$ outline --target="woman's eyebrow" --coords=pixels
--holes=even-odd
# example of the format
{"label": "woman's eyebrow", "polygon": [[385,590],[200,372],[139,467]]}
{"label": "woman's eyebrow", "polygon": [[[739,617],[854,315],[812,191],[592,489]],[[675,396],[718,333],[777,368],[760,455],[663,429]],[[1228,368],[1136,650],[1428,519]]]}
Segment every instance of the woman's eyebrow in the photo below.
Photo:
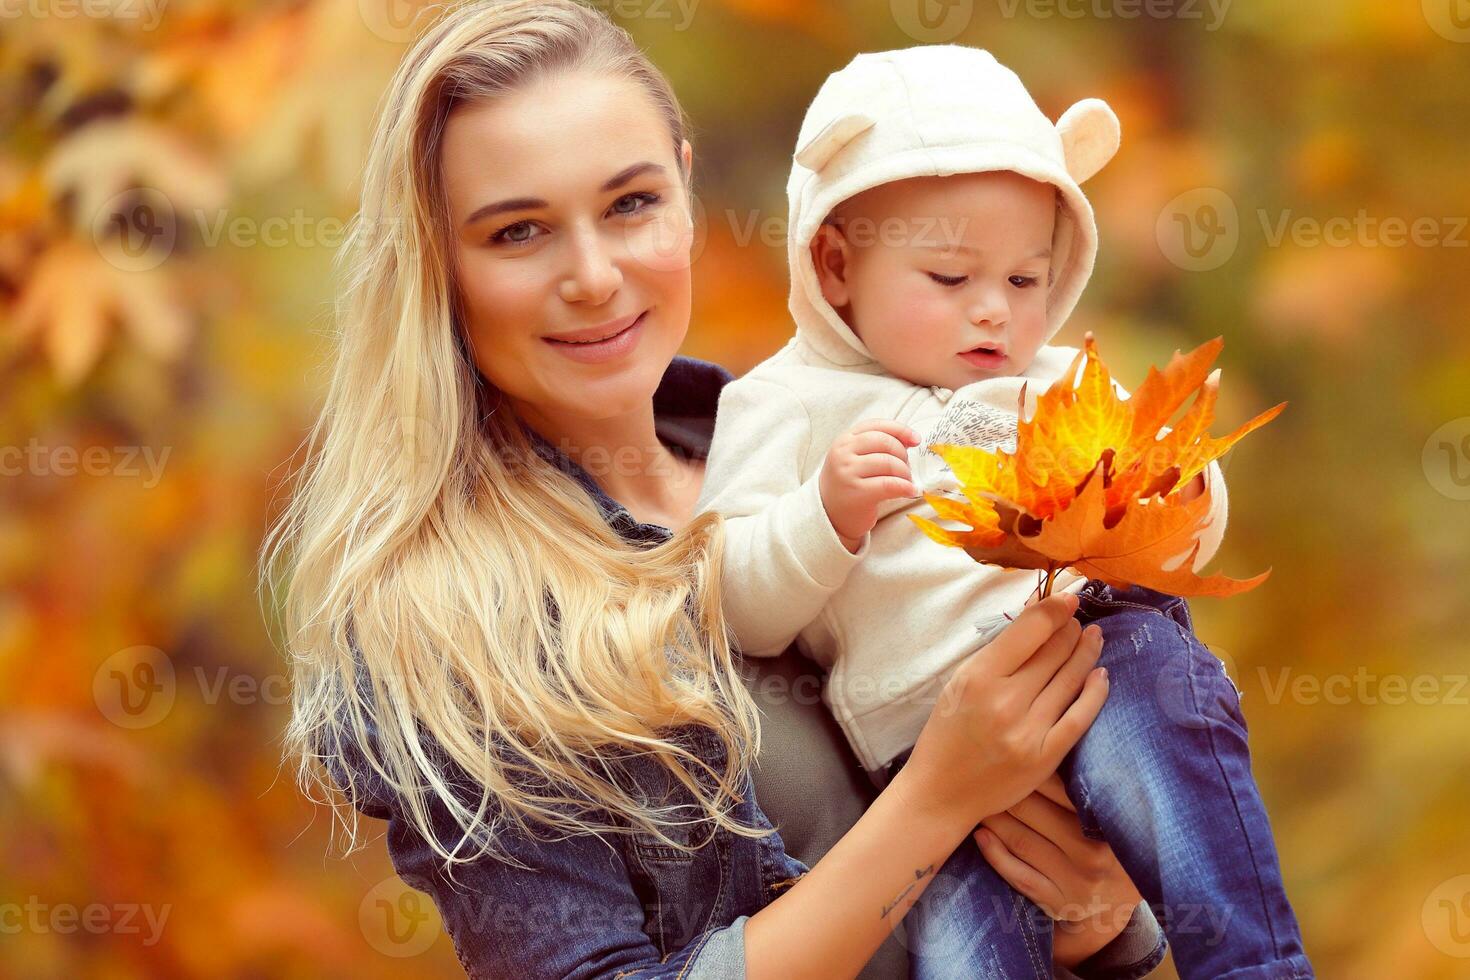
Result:
{"label": "woman's eyebrow", "polygon": [[[549,206],[545,200],[537,198],[521,197],[501,201],[485,205],[477,209],[466,218],[463,225],[468,226],[493,215],[508,212],[541,209]],[[656,173],[661,175],[667,172],[663,166],[649,161],[645,161],[629,166],[612,177],[601,186],[599,191],[604,193],[613,191],[642,175]]]}
{"label": "woman's eyebrow", "polygon": [[599,189],[603,192],[609,192],[617,189],[639,176],[648,173],[657,173],[661,175],[665,173],[665,167],[649,161],[644,161],[629,166],[611,178]]}
{"label": "woman's eyebrow", "polygon": [[548,203],[544,200],[536,198],[513,198],[485,205],[477,209],[466,218],[463,225],[468,226],[487,217],[504,212],[532,210],[548,207]]}

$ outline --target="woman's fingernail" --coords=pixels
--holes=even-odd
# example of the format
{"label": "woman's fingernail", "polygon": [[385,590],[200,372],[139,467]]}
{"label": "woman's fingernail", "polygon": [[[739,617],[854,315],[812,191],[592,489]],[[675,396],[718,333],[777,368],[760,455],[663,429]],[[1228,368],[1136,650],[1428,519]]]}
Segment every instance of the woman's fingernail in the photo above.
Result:
{"label": "woman's fingernail", "polygon": [[991,841],[991,833],[986,829],[982,828],[976,832],[976,838],[978,843],[983,846],[988,846]]}

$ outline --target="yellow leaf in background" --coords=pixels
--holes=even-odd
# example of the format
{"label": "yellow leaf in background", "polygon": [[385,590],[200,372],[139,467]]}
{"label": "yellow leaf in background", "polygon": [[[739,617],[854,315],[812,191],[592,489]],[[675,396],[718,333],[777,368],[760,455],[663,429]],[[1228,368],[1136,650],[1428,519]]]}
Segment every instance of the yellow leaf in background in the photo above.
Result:
{"label": "yellow leaf in background", "polygon": [[[967,524],[967,530],[951,530],[916,515],[909,515],[926,535],[941,544],[964,548],[977,562],[1048,571],[1065,566],[1116,585],[1137,584],[1178,595],[1229,595],[1255,587],[1267,573],[1242,581],[1221,576],[1199,577],[1192,571],[1201,535],[1209,523],[1210,497],[1206,493],[1186,500],[1183,490],[1195,477],[1245,435],[1277,416],[1285,402],[1259,415],[1221,439],[1208,436],[1218,394],[1219,372],[1209,370],[1224,344],[1219,337],[1186,354],[1177,352],[1162,371],[1152,368],[1133,396],[1121,399],[1089,331],[1082,350],[1067,371],[1038,399],[1031,419],[1024,418],[1025,394],[1022,390],[1015,452],[993,452],[976,447],[938,444],[929,447],[947,462],[964,494],[964,502],[937,494],[925,494],[939,518]],[[1175,427],[1167,425],[1192,394],[1196,398]]]}
{"label": "yellow leaf in background", "polygon": [[18,300],[13,322],[17,345],[38,337],[59,379],[65,385],[74,385],[92,369],[104,348],[110,321],[118,321],[147,352],[166,361],[180,354],[189,333],[189,319],[173,295],[167,276],[158,270],[126,271],[107,262],[92,246],[66,240],[49,248],[39,259]]}
{"label": "yellow leaf in background", "polygon": [[176,132],[137,117],[94,121],[63,140],[49,156],[42,174],[53,194],[74,194],[73,216],[78,231],[91,236],[109,217],[116,198],[133,187],[147,188],[151,197],[164,199],[175,215],[184,218],[195,211],[223,207],[228,189],[227,182],[213,163],[183,140]]}
{"label": "yellow leaf in background", "polygon": [[295,69],[307,37],[303,27],[307,15],[304,7],[274,12],[264,11],[260,19],[225,33],[206,20],[191,29],[179,28],[159,51],[139,64],[135,78],[139,93],[150,99],[162,99],[175,92],[200,100],[209,123],[233,145],[250,136],[268,115],[274,97]]}

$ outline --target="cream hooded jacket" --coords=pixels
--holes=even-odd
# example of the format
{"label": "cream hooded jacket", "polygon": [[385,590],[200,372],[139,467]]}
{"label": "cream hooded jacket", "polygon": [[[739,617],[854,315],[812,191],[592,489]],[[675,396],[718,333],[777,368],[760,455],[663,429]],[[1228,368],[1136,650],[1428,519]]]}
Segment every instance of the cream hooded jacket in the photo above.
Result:
{"label": "cream hooded jacket", "polygon": [[[871,417],[896,419],[921,435],[909,458],[915,481],[924,492],[956,488],[952,474],[928,444],[947,441],[1013,450],[1019,401],[1025,383],[1028,418],[1038,394],[1064,373],[1078,350],[1044,344],[1023,375],[983,379],[956,390],[919,386],[888,374],[822,295],[808,245],[831,208],[864,189],[902,178],[1005,169],[1057,185],[1060,203],[1053,244],[1054,277],[1048,291],[1049,340],[1073,309],[1094,265],[1096,234],[1091,208],[1078,186],[1103,166],[1118,148],[1118,120],[1104,102],[1090,98],[1075,105],[1053,126],[1014,75],[983,50],[956,46],[932,46],[861,55],[823,84],[803,122],[788,187],[790,298],[796,334],[780,351],[722,390],[699,509],[720,511],[728,523],[722,598],[728,619],[745,655],[779,655],[792,641],[829,672],[822,696],[865,768],[874,772],[914,743],[952,670],[1017,615],[1038,583],[1037,573],[976,563],[963,551],[927,540],[906,514],[934,515],[923,499],[889,501],[854,555],[840,542],[821,501],[817,478],[831,442],[858,422]],[[1217,465],[1205,473],[1213,508],[1194,567],[1200,570],[1217,549],[1226,524],[1227,496]],[[1065,570],[1053,588],[1076,592],[1086,578]]]}

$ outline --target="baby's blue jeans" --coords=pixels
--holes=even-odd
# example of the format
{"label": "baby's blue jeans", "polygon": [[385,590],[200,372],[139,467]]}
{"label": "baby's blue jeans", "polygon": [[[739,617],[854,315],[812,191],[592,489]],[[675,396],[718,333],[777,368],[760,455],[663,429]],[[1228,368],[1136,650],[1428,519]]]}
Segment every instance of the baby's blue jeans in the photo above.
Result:
{"label": "baby's blue jeans", "polygon": [[[1083,587],[1076,616],[1084,626],[1095,621],[1104,632],[1099,664],[1109,669],[1109,694],[1097,718],[1059,769],[1086,836],[1107,841],[1163,927],[1183,980],[1282,980],[1314,977],[1284,886],[1268,817],[1251,773],[1245,721],[1239,709],[1239,693],[1218,659],[1195,637],[1186,600],[1137,586],[1119,590],[1090,579]],[[1049,980],[1052,976],[1052,919],[1001,879],[969,836],[946,862],[903,922],[914,980]],[[909,749],[888,765],[889,777],[908,760]],[[1117,978],[1142,976],[1151,965],[1117,973]]]}

